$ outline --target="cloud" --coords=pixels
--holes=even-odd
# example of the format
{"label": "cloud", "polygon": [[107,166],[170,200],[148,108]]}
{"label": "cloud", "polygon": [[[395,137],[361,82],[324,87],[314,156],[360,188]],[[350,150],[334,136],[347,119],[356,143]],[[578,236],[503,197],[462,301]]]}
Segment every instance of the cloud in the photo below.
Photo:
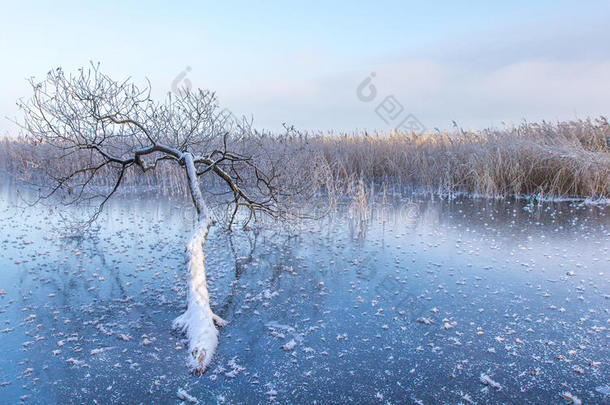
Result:
{"label": "cloud", "polygon": [[[449,128],[453,119],[466,127],[486,127],[506,122],[516,123],[522,120],[564,120],[606,114],[610,105],[610,61],[545,61],[541,60],[521,61],[486,70],[476,70],[463,65],[430,60],[418,60],[383,65],[367,70],[360,69],[319,78],[305,79],[283,77],[252,83],[246,91],[228,97],[230,102],[253,114],[256,122],[267,128],[277,128],[281,122],[293,123],[305,129],[326,129],[347,130],[359,128],[389,130],[392,126],[383,122],[375,112],[375,108],[386,96],[393,95],[404,108],[406,113],[414,113],[427,127]],[[367,104],[356,97],[356,87],[373,72],[375,76],[371,82],[377,90],[377,98]]]}

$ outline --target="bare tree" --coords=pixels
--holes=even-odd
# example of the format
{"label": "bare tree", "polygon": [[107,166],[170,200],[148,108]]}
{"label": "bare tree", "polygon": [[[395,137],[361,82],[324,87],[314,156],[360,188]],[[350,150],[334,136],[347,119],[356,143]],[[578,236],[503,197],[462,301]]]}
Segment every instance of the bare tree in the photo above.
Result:
{"label": "bare tree", "polygon": [[81,69],[75,74],[67,75],[60,69],[50,71],[45,80],[39,83],[32,80],[33,97],[19,104],[25,116],[22,126],[33,147],[26,164],[38,167],[44,178],[40,199],[60,195],[65,203],[94,202],[96,207],[92,220],[96,218],[106,203],[117,191],[126,177],[153,170],[165,162],[173,163],[182,168],[197,217],[197,225],[186,247],[187,267],[190,277],[188,285],[187,310],[175,320],[173,326],[188,335],[190,349],[189,366],[201,374],[208,367],[218,345],[218,329],[226,323],[211,310],[206,282],[203,247],[210,228],[215,222],[203,196],[200,177],[211,176],[224,186],[224,191],[206,190],[227,197],[221,200],[227,207],[229,229],[243,211],[246,223],[260,212],[275,218],[284,218],[290,211],[290,204],[297,198],[311,195],[315,188],[311,174],[315,161],[296,153],[289,153],[280,146],[290,144],[293,152],[295,142],[283,142],[281,138],[269,140],[252,132],[248,125],[232,124],[219,112],[214,94],[203,90],[191,91],[185,89],[175,94],[169,94],[163,102],[152,101],[149,83],[141,89],[130,81],[116,82],[101,72],[98,64],[86,69]]}

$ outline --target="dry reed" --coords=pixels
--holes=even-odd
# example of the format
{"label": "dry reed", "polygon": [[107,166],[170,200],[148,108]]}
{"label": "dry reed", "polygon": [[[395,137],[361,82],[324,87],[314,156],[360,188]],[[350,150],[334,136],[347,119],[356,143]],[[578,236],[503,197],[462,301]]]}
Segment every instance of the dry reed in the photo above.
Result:
{"label": "dry reed", "polygon": [[[422,135],[393,133],[386,135],[375,134],[371,136],[365,134],[266,136],[262,142],[283,144],[277,153],[285,153],[287,147],[306,148],[315,158],[314,174],[320,178],[320,190],[333,199],[346,195],[355,201],[361,201],[375,185],[404,192],[417,190],[437,194],[466,193],[488,197],[531,196],[550,198],[571,198],[610,199],[610,126],[604,117],[557,123],[527,123],[501,130],[462,131],[426,134]],[[146,187],[167,195],[185,195],[185,189],[182,172],[170,164],[146,173],[141,173],[134,169],[124,180],[123,185],[128,187]],[[0,169],[24,180],[35,180],[37,173],[36,165],[26,158],[31,145],[26,139],[0,139]],[[111,186],[113,176],[100,176],[100,186]],[[61,165],[78,165],[78,161],[63,159]]]}

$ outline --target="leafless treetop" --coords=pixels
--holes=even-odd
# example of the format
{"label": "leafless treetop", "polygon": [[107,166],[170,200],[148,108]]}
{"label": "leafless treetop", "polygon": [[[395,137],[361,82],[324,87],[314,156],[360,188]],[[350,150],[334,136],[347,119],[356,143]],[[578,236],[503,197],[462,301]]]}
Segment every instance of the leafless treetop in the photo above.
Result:
{"label": "leafless treetop", "polygon": [[[287,142],[281,137],[270,139],[253,131],[247,121],[234,122],[230,115],[220,112],[214,92],[183,89],[176,94],[171,93],[161,102],[152,100],[150,82],[141,89],[129,79],[118,83],[101,72],[97,64],[82,69],[75,74],[67,74],[60,68],[50,71],[45,80],[39,83],[32,80],[33,97],[19,104],[25,116],[22,126],[33,147],[29,163],[38,167],[45,177],[45,187],[40,198],[47,198],[62,190],[68,204],[83,201],[97,201],[96,217],[109,198],[117,191],[127,173],[142,172],[155,169],[163,161],[173,162],[188,169],[191,160],[197,178],[214,174],[225,189],[213,191],[223,196],[229,208],[229,227],[242,207],[248,213],[247,222],[260,211],[279,218],[288,212],[288,204],[299,198],[310,198],[315,189],[314,167],[317,163],[298,142]],[[201,208],[191,189],[194,204],[200,214]],[[100,178],[104,179],[110,187],[99,188]]]}

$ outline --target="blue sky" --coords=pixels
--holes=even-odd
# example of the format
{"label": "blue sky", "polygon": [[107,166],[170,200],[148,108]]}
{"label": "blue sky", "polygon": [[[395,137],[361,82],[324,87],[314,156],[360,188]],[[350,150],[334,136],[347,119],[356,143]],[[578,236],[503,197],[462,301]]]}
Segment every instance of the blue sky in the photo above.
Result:
{"label": "blue sky", "polygon": [[[172,81],[189,66],[186,77],[193,86],[215,90],[222,105],[239,115],[253,116],[256,127],[277,130],[283,121],[308,130],[390,130],[397,121],[382,119],[375,109],[389,96],[402,106],[402,115],[413,114],[428,128],[449,128],[453,119],[465,127],[479,128],[529,120],[562,120],[607,114],[610,106],[610,23],[610,1],[569,2],[565,1],[460,2],[352,1],[316,2],[232,2],[230,7],[219,2],[102,2],[32,1],[4,5],[0,20],[0,50],[3,56],[0,104],[0,134],[16,130],[5,117],[18,116],[14,100],[30,95],[26,79],[31,76],[41,78],[53,66],[73,70],[92,61],[101,61],[103,70],[119,80],[131,75],[138,82],[148,77],[158,98],[171,90]],[[377,98],[366,103],[357,98],[356,89],[372,72]]]}

